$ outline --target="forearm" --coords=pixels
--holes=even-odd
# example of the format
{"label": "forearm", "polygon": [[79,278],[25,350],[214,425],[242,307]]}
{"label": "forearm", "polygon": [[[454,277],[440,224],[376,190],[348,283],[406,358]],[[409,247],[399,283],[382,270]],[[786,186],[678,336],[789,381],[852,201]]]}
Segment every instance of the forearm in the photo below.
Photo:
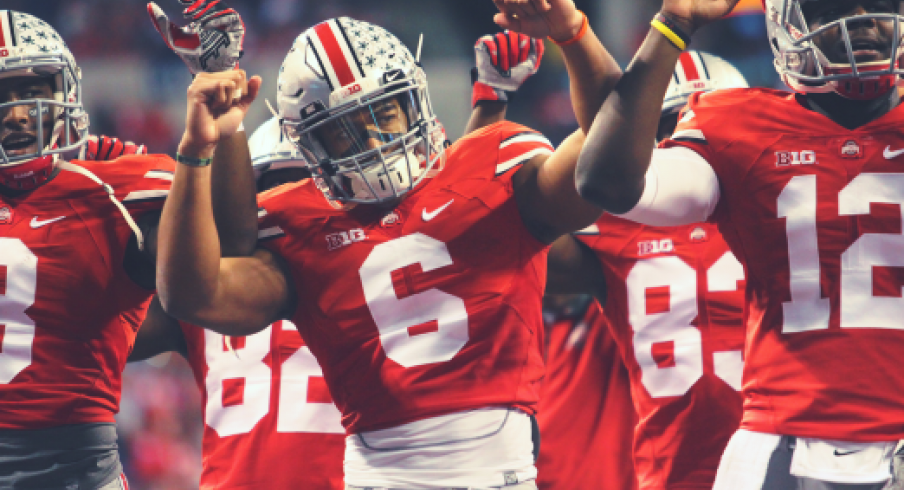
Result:
{"label": "forearm", "polygon": [[247,256],[252,254],[255,248],[257,239],[257,214],[256,187],[246,133],[242,131],[220,141],[215,152],[211,172],[211,190],[213,214],[220,242],[222,257]]}
{"label": "forearm", "polygon": [[581,151],[576,171],[576,182],[578,190],[584,198],[611,212],[618,213],[626,212],[638,202],[644,188],[644,178],[653,149],[663,99],[680,52],[657,30],[651,29],[641,48],[611,93],[605,100],[590,129],[586,143]]}
{"label": "forearm", "polygon": [[472,111],[464,132],[465,136],[476,130],[494,123],[505,120],[507,109],[507,103],[499,101],[479,101],[475,106]]}
{"label": "forearm", "polygon": [[615,60],[602,44],[593,31],[588,27],[586,34],[577,42],[560,47],[569,76],[571,101],[576,118],[582,130],[587,134],[600,108],[621,77],[622,71]]}
{"label": "forearm", "polygon": [[171,190],[163,209],[158,234],[157,286],[160,299],[167,312],[183,320],[191,321],[190,311],[211,302],[215,295],[219,273],[220,255],[220,245],[213,213],[211,198],[211,167],[191,167],[181,164],[177,166]]}

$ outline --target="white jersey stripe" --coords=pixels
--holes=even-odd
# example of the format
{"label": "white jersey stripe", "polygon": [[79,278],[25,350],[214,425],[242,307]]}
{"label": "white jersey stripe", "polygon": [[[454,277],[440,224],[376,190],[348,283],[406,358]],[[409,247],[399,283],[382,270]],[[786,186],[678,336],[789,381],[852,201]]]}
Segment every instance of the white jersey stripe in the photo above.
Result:
{"label": "white jersey stripe", "polygon": [[258,239],[262,239],[285,235],[285,232],[278,226],[272,227],[260,230],[258,234]]}
{"label": "white jersey stripe", "polygon": [[138,201],[152,199],[162,199],[168,197],[169,189],[161,189],[159,190],[154,190],[134,191],[130,192],[122,202]]}
{"label": "white jersey stripe", "polygon": [[548,148],[543,147],[539,148],[535,148],[507,161],[501,163],[496,166],[496,176],[500,175],[506,172],[512,168],[538,155],[545,154],[552,154],[552,150]]}
{"label": "white jersey stripe", "polygon": [[671,137],[672,140],[685,139],[689,139],[701,141],[706,143],[706,139],[702,131],[698,129],[686,129],[679,131],[675,132]]}
{"label": "white jersey stripe", "polygon": [[525,133],[506,140],[500,145],[500,149],[516,143],[532,142],[536,142],[540,143],[545,144],[551,147],[553,146],[550,141],[541,134],[533,133]]}
{"label": "white jersey stripe", "polygon": [[160,170],[151,170],[145,174],[144,178],[165,180],[171,182],[174,178],[174,174],[171,172]]}
{"label": "white jersey stripe", "polygon": [[260,219],[266,216],[267,216],[268,213],[267,213],[266,209],[262,208],[261,207],[258,211],[258,219]]}

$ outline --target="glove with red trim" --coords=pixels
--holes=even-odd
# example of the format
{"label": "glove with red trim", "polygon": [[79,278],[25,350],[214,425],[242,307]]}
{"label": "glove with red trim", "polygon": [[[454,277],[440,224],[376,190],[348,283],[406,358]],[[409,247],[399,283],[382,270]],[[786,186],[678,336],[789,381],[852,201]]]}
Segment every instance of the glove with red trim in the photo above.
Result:
{"label": "glove with red trim", "polygon": [[155,27],[169,47],[185,62],[192,74],[203,72],[220,72],[235,68],[243,53],[243,43],[245,28],[242,19],[234,9],[230,8],[221,0],[178,0],[185,8],[183,15],[192,23],[182,28],[170,22],[165,13],[154,2],[148,3],[147,9]]}
{"label": "glove with red trim", "polygon": [[507,30],[493,35],[487,35],[478,39],[475,45],[476,59],[476,68],[472,69],[472,107],[482,100],[508,102],[507,92],[517,91],[524,81],[538,71],[544,50],[543,40],[533,38],[517,32]]}
{"label": "glove with red trim", "polygon": [[147,148],[143,145],[138,145],[130,141],[124,142],[118,138],[94,135],[90,135],[86,143],[83,148],[83,154],[80,160],[97,161],[106,161],[113,160],[124,155],[143,155],[147,154]]}

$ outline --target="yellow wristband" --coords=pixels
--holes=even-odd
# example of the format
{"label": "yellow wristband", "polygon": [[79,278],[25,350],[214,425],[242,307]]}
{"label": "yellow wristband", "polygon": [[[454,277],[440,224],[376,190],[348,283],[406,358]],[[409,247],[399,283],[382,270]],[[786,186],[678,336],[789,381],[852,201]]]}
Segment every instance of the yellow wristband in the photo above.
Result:
{"label": "yellow wristband", "polygon": [[681,37],[674,32],[666,25],[659,20],[655,18],[651,21],[651,26],[660,32],[664,36],[677,48],[682,51],[686,50],[687,44]]}

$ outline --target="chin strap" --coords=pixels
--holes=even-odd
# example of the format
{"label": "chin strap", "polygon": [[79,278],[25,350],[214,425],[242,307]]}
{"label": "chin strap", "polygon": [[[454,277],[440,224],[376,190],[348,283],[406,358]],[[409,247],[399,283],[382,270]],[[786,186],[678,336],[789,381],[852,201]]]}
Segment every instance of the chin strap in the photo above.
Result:
{"label": "chin strap", "polygon": [[85,168],[65,161],[60,161],[58,164],[61,169],[73,172],[81,175],[91,180],[101,186],[107,192],[108,196],[113,203],[120,211],[124,218],[135,235],[137,240],[139,250],[144,251],[144,239],[143,234],[125,206],[115,197],[114,190],[110,185],[104,182],[92,172]]}

